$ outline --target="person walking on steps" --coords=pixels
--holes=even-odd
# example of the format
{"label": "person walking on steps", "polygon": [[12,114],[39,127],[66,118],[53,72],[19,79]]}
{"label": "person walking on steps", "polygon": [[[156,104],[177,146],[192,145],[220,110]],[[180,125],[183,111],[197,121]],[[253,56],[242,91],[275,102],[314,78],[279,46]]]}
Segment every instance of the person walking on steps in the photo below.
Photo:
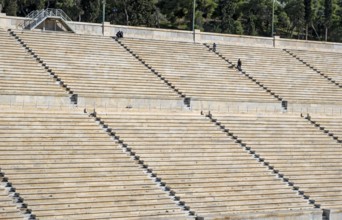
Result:
{"label": "person walking on steps", "polygon": [[213,52],[216,52],[216,43],[213,43]]}
{"label": "person walking on steps", "polygon": [[237,68],[240,72],[241,70],[242,63],[240,59],[238,59],[237,64]]}

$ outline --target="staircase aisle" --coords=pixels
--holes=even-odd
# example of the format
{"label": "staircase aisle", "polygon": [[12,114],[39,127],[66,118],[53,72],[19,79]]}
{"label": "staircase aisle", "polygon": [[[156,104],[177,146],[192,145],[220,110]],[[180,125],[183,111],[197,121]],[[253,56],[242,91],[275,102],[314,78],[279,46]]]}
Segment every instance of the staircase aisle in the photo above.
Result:
{"label": "staircase aisle", "polygon": [[342,54],[340,53],[328,52],[314,51],[292,50],[291,48],[290,52],[294,53],[294,55],[295,55],[304,61],[309,63],[311,65],[335,80],[341,84],[342,84],[341,66]]}
{"label": "staircase aisle", "polygon": [[41,110],[25,111],[1,110],[0,127],[0,160],[1,168],[28,206],[39,219],[145,219],[185,219],[190,218],[171,200],[167,194],[154,183],[130,157],[123,152],[120,147],[116,144],[86,114],[69,111],[45,111]]}
{"label": "staircase aisle", "polygon": [[23,218],[23,217],[18,210],[15,205],[8,196],[6,192],[5,193],[5,189],[0,183],[0,220],[22,220]]}
{"label": "staircase aisle", "polygon": [[68,95],[59,86],[55,84],[52,78],[50,78],[48,73],[30,56],[26,52],[22,46],[11,37],[7,32],[0,30],[0,40],[2,49],[0,51],[0,85],[1,89],[0,94],[0,104],[19,105],[24,103],[34,105],[38,104],[43,105],[59,105],[69,103]]}
{"label": "staircase aisle", "polygon": [[17,34],[34,52],[69,86],[79,95],[79,106],[125,107],[127,106],[136,107],[153,108],[158,104],[168,108],[172,107],[176,108],[181,106],[183,100],[149,70],[128,53],[112,39],[108,37],[104,37],[80,35],[50,32],[42,32],[38,33],[26,31]]}
{"label": "staircase aisle", "polygon": [[268,161],[270,165],[283,174],[301,190],[323,209],[333,210],[333,213],[340,213],[342,216],[342,172],[341,174],[342,145],[334,140],[311,124],[306,120],[298,115],[282,114],[236,115],[213,114],[216,119],[230,131],[255,151],[256,154]]}
{"label": "staircase aisle", "polygon": [[123,38],[121,41],[129,48],[166,78],[179,89],[187,94],[194,102],[193,109],[218,109],[218,106],[227,109],[227,102],[231,106],[241,106],[252,109],[259,108],[267,106],[274,110],[274,108],[280,109],[280,102],[236,70],[231,68],[225,61],[223,61],[201,44],[195,44],[191,43],[151,40]]}
{"label": "staircase aisle", "polygon": [[325,108],[333,108],[342,109],[342,101],[340,97],[342,96],[342,89],[325,79],[316,72],[298,61],[280,49],[243,46],[217,45],[217,50],[235,64],[240,57],[242,64],[242,69],[289,102],[289,111],[305,111],[300,108],[311,108],[315,110],[317,109],[323,112]]}
{"label": "staircase aisle", "polygon": [[329,135],[336,138],[334,139],[340,143],[342,143],[342,116],[340,115],[329,115],[331,116],[316,114],[310,114],[311,120],[312,121],[316,122],[316,127],[322,131],[320,132],[326,132],[326,135]]}
{"label": "staircase aisle", "polygon": [[165,112],[100,112],[96,114],[115,135],[120,137],[131,151],[148,165],[166,185],[170,187],[184,203],[199,216],[210,219],[229,217],[233,219],[239,217],[245,219],[258,216],[262,219],[274,218],[282,216],[297,216],[292,219],[307,218],[321,216],[321,211],[310,204],[273,174],[258,162],[242,148],[213,125],[203,116],[193,113]]}

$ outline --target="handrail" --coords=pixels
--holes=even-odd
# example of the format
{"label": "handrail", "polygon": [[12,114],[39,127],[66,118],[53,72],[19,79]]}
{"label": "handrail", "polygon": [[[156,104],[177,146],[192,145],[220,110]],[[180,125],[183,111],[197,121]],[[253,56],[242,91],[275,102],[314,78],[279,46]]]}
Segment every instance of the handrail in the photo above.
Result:
{"label": "handrail", "polygon": [[44,19],[48,17],[59,17],[65,21],[72,21],[70,18],[63,10],[59,9],[47,8],[48,9],[36,10],[31,12],[25,17],[28,18],[29,18],[29,20],[25,20],[23,26],[24,24],[24,28],[31,29],[35,27],[38,24]]}
{"label": "handrail", "polygon": [[38,15],[42,10],[33,10],[35,11],[31,11],[26,17],[27,18],[31,18],[32,19]]}
{"label": "handrail", "polygon": [[35,11],[31,11],[26,17],[27,18],[31,18],[35,17],[36,12],[37,13],[36,9]]}

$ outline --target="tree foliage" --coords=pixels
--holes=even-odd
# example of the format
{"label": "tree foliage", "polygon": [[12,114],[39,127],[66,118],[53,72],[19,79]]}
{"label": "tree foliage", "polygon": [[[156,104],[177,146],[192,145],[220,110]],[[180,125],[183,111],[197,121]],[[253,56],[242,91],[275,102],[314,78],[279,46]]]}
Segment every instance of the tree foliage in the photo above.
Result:
{"label": "tree foliage", "polygon": [[[239,33],[237,34],[242,34],[238,29],[241,25],[240,21],[238,21],[239,15],[238,10],[237,12],[239,0],[220,0],[218,4],[217,11],[217,16],[222,19],[220,19],[220,29],[222,33],[227,33],[234,34]],[[237,25],[236,22],[240,23],[240,25]]]}
{"label": "tree foliage", "polygon": [[325,24],[327,27],[331,24],[332,18],[332,0],[324,0],[324,12]]}
{"label": "tree foliage", "polygon": [[310,24],[312,20],[312,7],[311,0],[304,0],[305,10],[305,18],[304,16],[306,24]]}
{"label": "tree foliage", "polygon": [[142,25],[151,27],[155,27],[159,26],[159,21],[158,16],[159,14],[156,6],[154,2],[150,0],[139,0],[141,1],[133,0],[117,0],[115,1],[108,1],[108,5],[107,12],[108,14],[108,8],[111,9],[109,16],[109,18],[113,23],[120,24],[137,26]]}
{"label": "tree foliage", "polygon": [[[243,34],[259,36],[272,36],[272,11],[273,1],[275,5],[274,27],[277,35],[289,38],[304,38],[306,32],[308,38],[312,40],[323,40],[329,28],[327,36],[329,40],[342,41],[342,0],[231,0],[196,0],[195,23],[195,27],[203,31],[236,34]],[[114,24],[181,29],[186,30],[192,30],[193,4],[193,0],[105,0],[106,4],[105,13],[106,20]],[[3,11],[9,15],[20,16],[25,16],[34,10],[39,10],[45,8],[62,8],[74,21],[93,22],[102,22],[102,8],[104,0],[0,0],[3,7]]]}

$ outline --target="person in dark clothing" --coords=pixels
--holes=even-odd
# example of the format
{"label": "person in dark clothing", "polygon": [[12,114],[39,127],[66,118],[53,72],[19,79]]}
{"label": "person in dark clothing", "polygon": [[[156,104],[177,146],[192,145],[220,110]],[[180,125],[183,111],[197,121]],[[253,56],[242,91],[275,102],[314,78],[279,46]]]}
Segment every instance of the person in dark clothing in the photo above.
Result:
{"label": "person in dark clothing", "polygon": [[216,52],[216,43],[213,43],[213,52]]}
{"label": "person in dark clothing", "polygon": [[237,66],[238,70],[241,71],[241,69],[242,63],[240,59],[238,59]]}
{"label": "person in dark clothing", "polygon": [[94,108],[92,113],[89,114],[89,117],[97,117],[97,114],[95,108]]}
{"label": "person in dark clothing", "polygon": [[116,35],[117,38],[123,38],[123,32],[122,31],[118,31]]}
{"label": "person in dark clothing", "polygon": [[311,120],[311,115],[310,117],[309,113],[307,113],[306,119]]}

